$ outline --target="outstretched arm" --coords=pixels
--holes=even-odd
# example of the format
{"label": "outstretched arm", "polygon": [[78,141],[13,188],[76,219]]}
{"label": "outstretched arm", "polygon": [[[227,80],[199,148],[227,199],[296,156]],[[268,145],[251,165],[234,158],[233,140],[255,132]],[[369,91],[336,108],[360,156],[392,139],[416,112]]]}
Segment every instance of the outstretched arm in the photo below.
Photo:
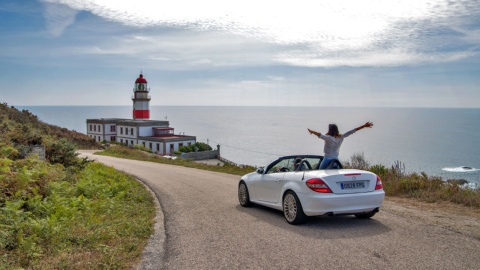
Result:
{"label": "outstretched arm", "polygon": [[322,134],[319,132],[317,132],[313,130],[308,129],[309,133],[312,134],[317,135],[315,136],[319,136]]}
{"label": "outstretched arm", "polygon": [[355,127],[355,131],[358,131],[364,128],[370,128],[374,125],[373,124],[372,122],[368,122],[363,125],[356,128]]}

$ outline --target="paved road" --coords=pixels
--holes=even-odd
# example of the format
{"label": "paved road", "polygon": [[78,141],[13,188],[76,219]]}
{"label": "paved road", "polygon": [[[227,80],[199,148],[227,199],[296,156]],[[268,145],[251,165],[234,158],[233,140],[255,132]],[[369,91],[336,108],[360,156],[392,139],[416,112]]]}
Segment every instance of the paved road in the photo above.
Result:
{"label": "paved road", "polygon": [[478,238],[455,232],[441,226],[434,225],[385,209],[369,220],[361,220],[350,216],[313,218],[306,225],[294,226],[287,224],[281,212],[258,206],[251,208],[243,208],[238,204],[237,193],[238,176],[167,165],[98,156],[92,158],[138,177],[152,189],[160,200],[166,234],[164,251],[154,255],[159,258],[158,269],[480,269],[480,242]]}

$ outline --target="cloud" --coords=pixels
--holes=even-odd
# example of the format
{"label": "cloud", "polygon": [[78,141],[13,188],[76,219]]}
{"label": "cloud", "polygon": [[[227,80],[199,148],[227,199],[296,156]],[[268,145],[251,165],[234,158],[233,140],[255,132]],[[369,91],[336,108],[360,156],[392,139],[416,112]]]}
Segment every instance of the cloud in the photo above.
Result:
{"label": "cloud", "polygon": [[[466,57],[479,46],[478,33],[478,15],[480,8],[478,1],[418,0],[406,1],[368,0],[320,1],[312,0],[282,1],[253,0],[233,1],[210,0],[196,1],[191,0],[161,1],[138,0],[134,1],[99,0],[43,0],[57,8],[66,6],[76,10],[85,10],[104,19],[140,29],[172,28],[183,34],[189,34],[193,31],[218,35],[225,35],[236,41],[246,38],[252,43],[272,46],[271,59],[288,65],[316,67],[355,66],[391,66],[442,61],[452,61],[461,57]],[[54,22],[49,24],[52,33],[60,33],[72,22],[74,15],[57,16],[53,15],[46,16]],[[206,58],[192,60],[190,63],[228,65],[227,61],[220,61],[211,55]],[[200,46],[205,53],[209,50],[203,44],[217,48],[214,43],[221,39],[217,37],[201,42]],[[134,38],[147,42],[155,42],[156,36],[138,36]],[[229,47],[223,47],[215,53],[230,53]],[[107,50],[98,48],[95,53],[107,53]],[[112,48],[108,50],[121,52],[122,48]],[[153,59],[167,59],[157,55]],[[457,32],[461,35],[445,34]],[[179,35],[175,35],[178,40],[183,38]],[[128,46],[125,42],[119,46]],[[439,56],[447,56],[439,60]]]}
{"label": "cloud", "polygon": [[45,18],[46,24],[48,31],[52,36],[57,37],[61,35],[66,28],[75,22],[75,18],[78,12],[77,10],[73,9],[66,5],[57,3],[44,2],[44,11],[43,13]]}

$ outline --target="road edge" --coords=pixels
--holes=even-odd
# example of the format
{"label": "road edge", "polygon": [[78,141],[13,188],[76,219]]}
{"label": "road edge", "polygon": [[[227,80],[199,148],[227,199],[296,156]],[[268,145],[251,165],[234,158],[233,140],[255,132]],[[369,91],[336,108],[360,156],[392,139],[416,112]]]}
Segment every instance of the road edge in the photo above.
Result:
{"label": "road edge", "polygon": [[165,225],[165,221],[164,216],[161,205],[160,200],[155,192],[146,184],[144,180],[134,175],[132,175],[136,180],[142,184],[149,191],[152,196],[154,200],[154,205],[156,214],[154,220],[154,233],[150,237],[147,244],[142,253],[141,262],[134,268],[138,270],[160,269],[164,269],[163,265],[164,265],[166,237]]}

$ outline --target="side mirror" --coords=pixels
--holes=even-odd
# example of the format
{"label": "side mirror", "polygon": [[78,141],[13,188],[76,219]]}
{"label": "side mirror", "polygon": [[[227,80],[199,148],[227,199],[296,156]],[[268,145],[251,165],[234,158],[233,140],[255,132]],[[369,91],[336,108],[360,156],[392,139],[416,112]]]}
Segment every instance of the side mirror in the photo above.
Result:
{"label": "side mirror", "polygon": [[259,174],[263,174],[264,172],[264,167],[260,167],[255,171]]}

